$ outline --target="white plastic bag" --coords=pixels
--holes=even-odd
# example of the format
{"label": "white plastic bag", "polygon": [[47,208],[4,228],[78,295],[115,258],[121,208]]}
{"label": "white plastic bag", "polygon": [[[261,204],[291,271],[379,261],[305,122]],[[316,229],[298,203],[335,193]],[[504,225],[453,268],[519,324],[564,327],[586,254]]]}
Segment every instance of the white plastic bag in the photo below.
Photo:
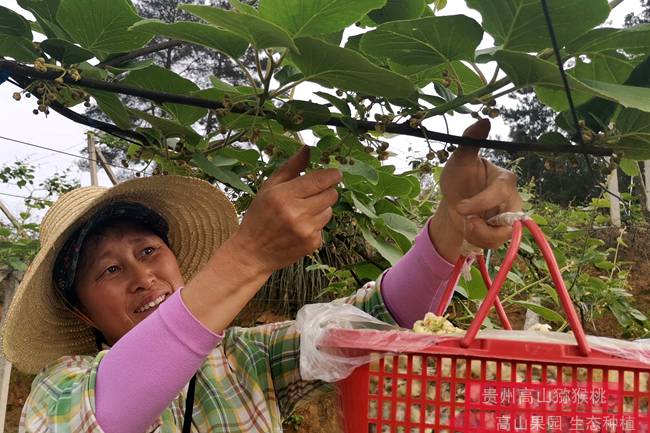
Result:
{"label": "white plastic bag", "polygon": [[346,378],[358,367],[365,364],[382,355],[365,350],[356,351],[347,349],[322,348],[319,343],[330,329],[356,329],[372,330],[376,332],[364,333],[364,342],[374,339],[384,343],[389,342],[391,353],[402,353],[408,351],[417,351],[431,346],[444,339],[453,338],[448,336],[427,335],[419,334],[422,338],[413,339],[414,333],[379,320],[353,305],[336,303],[307,304],[299,310],[296,319],[296,327],[300,335],[300,369],[302,380],[322,380],[328,382],[335,382]]}

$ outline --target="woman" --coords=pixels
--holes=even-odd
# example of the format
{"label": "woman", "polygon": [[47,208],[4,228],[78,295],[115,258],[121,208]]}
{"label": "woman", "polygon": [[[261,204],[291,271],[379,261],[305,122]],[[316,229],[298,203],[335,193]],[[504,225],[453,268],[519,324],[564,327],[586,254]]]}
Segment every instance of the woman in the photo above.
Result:
{"label": "woman", "polygon": [[[41,249],[21,282],[2,328],[3,347],[6,357],[22,370],[41,373],[35,379],[21,419],[21,432],[105,432],[109,433],[178,432],[281,432],[281,422],[304,398],[328,388],[324,383],[302,381],[299,374],[299,338],[292,321],[247,329],[226,327],[274,271],[290,264],[321,246],[321,230],[330,219],[341,172],[332,168],[301,175],[310,156],[304,147],[265,183],[238,226],[233,207],[219,190],[200,180],[170,176],[133,180],[109,189],[93,187],[79,189],[61,197],[48,212],[41,225]],[[461,149],[450,159],[441,178],[443,201],[410,252],[383,277],[381,287],[368,287],[346,300],[380,319],[407,327],[436,306],[464,238],[476,246],[494,247],[509,238],[509,227],[488,227],[480,216],[522,208],[513,174],[478,158],[476,149]],[[483,120],[469,127],[465,135],[486,138],[490,122]]]}

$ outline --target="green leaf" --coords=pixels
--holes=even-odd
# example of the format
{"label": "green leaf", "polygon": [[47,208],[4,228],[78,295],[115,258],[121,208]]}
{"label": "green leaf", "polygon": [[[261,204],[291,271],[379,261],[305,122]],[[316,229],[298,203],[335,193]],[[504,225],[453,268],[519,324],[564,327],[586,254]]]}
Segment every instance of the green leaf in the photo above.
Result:
{"label": "green leaf", "polygon": [[612,270],[615,266],[612,262],[606,261],[602,261],[594,263],[594,266],[602,270],[608,271]]}
{"label": "green leaf", "polygon": [[487,288],[486,288],[479,270],[476,267],[472,266],[470,271],[471,273],[471,278],[469,281],[462,277],[462,285],[466,290],[468,297],[468,299],[478,301],[484,299],[487,294]]}
{"label": "green leaf", "polygon": [[630,159],[641,160],[650,159],[650,113],[632,109],[623,109],[616,119],[616,127],[620,134],[620,140],[616,144],[610,145],[616,150],[622,152],[625,157]]}
{"label": "green leaf", "polygon": [[401,215],[392,213],[384,213],[379,216],[389,228],[403,235],[412,242],[419,231],[415,223]]}
{"label": "green leaf", "polygon": [[50,21],[55,21],[56,13],[60,3],[60,0],[17,0],[17,3],[20,7],[29,11],[34,15],[38,15]]}
{"label": "green leaf", "polygon": [[201,141],[201,136],[191,128],[181,124],[176,121],[157,117],[142,111],[134,109],[129,109],[130,112],[146,121],[154,128],[162,133],[167,138],[176,137],[185,138],[194,143]]}
{"label": "green leaf", "polygon": [[596,94],[601,97],[615,101],[628,108],[635,108],[646,112],[650,112],[650,88],[607,83],[599,81],[589,80],[583,80],[584,84]]}
{"label": "green leaf", "polygon": [[626,175],[632,177],[641,175],[640,169],[637,161],[625,158],[620,161],[619,166],[623,171]]}
{"label": "green leaf", "polygon": [[293,0],[260,0],[259,15],[283,28],[293,37],[316,36],[337,32],[344,29],[359,20],[368,12],[384,5],[387,0],[321,0],[315,1]]}
{"label": "green leaf", "polygon": [[545,144],[559,144],[570,145],[570,142],[565,136],[558,132],[553,131],[553,132],[544,133],[537,139],[538,143]]}
{"label": "green leaf", "polygon": [[354,206],[358,211],[372,219],[376,219],[377,217],[373,205],[370,203],[364,203],[363,199],[358,198],[354,192],[349,191],[349,195]]}
{"label": "green leaf", "polygon": [[300,38],[295,41],[301,54],[292,54],[292,59],[296,66],[303,72],[306,80],[336,87],[343,90],[350,90],[378,96],[397,97],[406,97],[412,94],[415,90],[411,82],[405,77],[377,66],[357,52],[329,44],[314,38]]}
{"label": "green leaf", "polygon": [[244,3],[239,0],[228,0],[233,9],[234,10],[239,12],[242,13],[256,16],[259,15],[257,10],[252,6],[248,4]]}
{"label": "green leaf", "polygon": [[34,47],[32,40],[21,37],[6,35],[0,35],[0,56],[5,57],[10,57],[18,61],[32,63],[40,54]]}
{"label": "green leaf", "polygon": [[601,28],[593,29],[567,44],[566,49],[569,54],[579,54],[601,52],[615,50],[624,50],[630,52],[643,52],[647,53],[650,46],[650,24],[642,24],[629,28],[622,29],[616,28]]}
{"label": "green leaf", "polygon": [[377,250],[391,265],[395,265],[400,259],[403,255],[399,249],[382,239],[376,237],[370,230],[363,226],[360,226],[361,233],[366,241],[369,245]]}
{"label": "green leaf", "polygon": [[314,94],[330,102],[335,108],[339,110],[340,113],[346,116],[351,116],[351,112],[347,102],[344,100],[333,95],[323,92],[317,91],[319,92],[314,92]]}
{"label": "green leaf", "polygon": [[483,31],[479,24],[471,18],[461,15],[449,16],[429,17],[412,20],[386,23],[369,32],[365,33],[361,39],[360,46],[361,50],[368,55],[383,58],[387,58],[396,63],[409,66],[418,65],[424,70],[441,63],[446,63],[452,60],[473,60],[475,51],[482,38]]}
{"label": "green leaf", "polygon": [[[638,64],[638,60],[634,60],[614,51],[589,54],[588,60],[582,57],[576,59],[576,65],[568,71],[569,75],[582,81],[587,80],[594,80],[602,82],[615,83],[624,83]],[[551,89],[538,86],[536,92],[541,101],[559,111],[565,111],[569,109],[566,95],[563,89]],[[593,92],[587,92],[573,91],[572,96],[575,105],[580,105],[588,101],[593,98]]]}
{"label": "green leaf", "polygon": [[363,263],[359,264],[353,265],[352,269],[359,279],[364,280],[368,280],[373,281],[377,279],[381,275],[382,271],[380,268],[371,263]]}
{"label": "green leaf", "polygon": [[42,50],[52,57],[66,65],[79,63],[94,57],[94,54],[90,51],[76,45],[66,40],[50,38],[43,41],[40,44]]}
{"label": "green leaf", "polygon": [[300,130],[307,129],[315,125],[320,125],[325,123],[330,119],[331,115],[328,109],[323,105],[301,100],[289,100],[277,111],[277,121],[287,129],[292,130]]}
{"label": "green leaf", "polygon": [[235,159],[241,163],[252,167],[256,167],[258,163],[260,158],[260,154],[256,150],[250,149],[242,149],[231,147],[226,147],[217,151],[216,154],[226,157]]}
{"label": "green leaf", "polygon": [[32,36],[31,28],[29,22],[19,14],[5,7],[0,6],[0,34],[3,35],[13,36],[26,38],[31,40]]}
{"label": "green leaf", "polygon": [[211,24],[230,31],[240,36],[252,44],[258,49],[277,47],[287,47],[295,51],[298,51],[290,35],[284,30],[275,24],[256,15],[245,14],[232,11],[228,11],[215,7],[196,5],[183,4],[178,7],[202,19]]}
{"label": "green leaf", "polygon": [[557,322],[561,323],[565,321],[561,315],[555,311],[543,306],[531,302],[521,301],[512,301],[513,303],[524,307],[530,310],[539,315],[548,321]]}
{"label": "green leaf", "polygon": [[378,195],[382,196],[409,197],[412,187],[411,183],[406,176],[400,175],[394,175],[382,170],[379,172]]}
{"label": "green leaf", "polygon": [[151,35],[135,31],[128,31],[129,27],[140,20],[129,0],[61,0],[59,7],[56,14],[56,19],[59,24],[71,37],[75,42],[99,56],[104,56],[110,53],[126,52],[140,48],[151,39]]}
{"label": "green leaf", "polygon": [[[483,18],[482,23],[485,30],[493,36],[496,44],[505,49],[526,52],[536,52],[551,46],[550,40],[540,0],[466,0],[468,7],[479,11]],[[608,18],[610,11],[607,0],[548,0],[548,7],[558,42],[561,46],[587,31],[601,24]]]}
{"label": "green leaf", "polygon": [[637,320],[643,322],[644,322],[648,320],[648,317],[636,308],[631,308],[630,310],[630,314]]}
{"label": "green leaf", "polygon": [[123,129],[129,129],[132,127],[127,109],[121,102],[116,94],[111,92],[88,89],[89,92],[97,102],[100,109],[119,127]]}
{"label": "green leaf", "polygon": [[232,187],[238,190],[246,192],[250,194],[254,194],[248,185],[245,184],[237,174],[229,170],[214,164],[202,154],[195,154],[192,159],[191,162],[207,174],[213,177],[219,181]]}
{"label": "green leaf", "polygon": [[[501,67],[508,75],[516,85],[521,86],[535,85],[558,89],[563,89],[563,85],[555,64],[527,54],[501,50],[493,54]],[[650,111],[650,89],[646,88],[601,82],[592,80],[579,80],[569,74],[567,77],[571,87],[575,91],[587,93],[603,98],[615,101],[626,107],[636,108],[646,111]]]}
{"label": "green leaf", "polygon": [[426,8],[426,4],[425,0],[388,0],[385,6],[379,9],[374,10],[368,13],[368,17],[378,24],[386,23],[390,21],[407,20],[420,17]]}
{"label": "green leaf", "polygon": [[236,60],[244,54],[249,45],[246,39],[230,31],[217,28],[212,26],[194,22],[183,21],[170,24],[157,20],[141,20],[130,28],[145,33],[177,39],[211,48],[226,54]]}
{"label": "green leaf", "polygon": [[[126,79],[122,83],[150,90],[173,93],[181,95],[191,93],[199,90],[199,87],[194,83],[169,70],[156,65],[153,65],[146,68],[130,72]],[[194,107],[180,104],[165,103],[161,105],[180,122],[185,125],[190,125],[208,113],[206,108]]]}
{"label": "green leaf", "polygon": [[361,177],[376,186],[379,180],[379,176],[377,170],[373,167],[361,161],[357,161],[354,165],[345,164],[341,164],[339,168],[342,172]]}
{"label": "green leaf", "polygon": [[408,76],[411,81],[421,88],[433,82],[441,84],[448,78],[453,79],[454,83],[450,88],[457,94],[467,94],[479,89],[485,85],[479,76],[469,67],[460,61],[453,61],[422,70],[422,65],[410,66],[405,66],[390,62],[391,69],[397,72]]}
{"label": "green leaf", "polygon": [[58,25],[56,23],[56,14],[61,0],[16,0],[19,6],[31,12],[34,16],[45,35],[50,38],[57,38],[68,39],[69,35]]}
{"label": "green leaf", "polygon": [[7,260],[8,264],[14,269],[21,272],[26,270],[27,266],[23,261],[18,259],[14,257],[8,257]]}
{"label": "green leaf", "polygon": [[511,271],[507,274],[507,279],[518,285],[522,286],[526,285],[525,284],[524,280],[516,273]]}

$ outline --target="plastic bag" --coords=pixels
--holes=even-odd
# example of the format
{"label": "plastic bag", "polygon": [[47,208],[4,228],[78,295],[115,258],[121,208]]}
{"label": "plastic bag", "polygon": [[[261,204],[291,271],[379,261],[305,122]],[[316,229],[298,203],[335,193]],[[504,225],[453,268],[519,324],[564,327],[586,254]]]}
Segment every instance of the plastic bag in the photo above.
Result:
{"label": "plastic bag", "polygon": [[[296,326],[300,334],[300,367],[301,375],[304,380],[322,380],[328,382],[335,382],[346,378],[358,367],[390,353],[395,354],[417,352],[447,340],[461,338],[465,334],[441,335],[419,334],[381,321],[352,305],[348,304],[327,303],[306,305],[297,313]],[[633,360],[650,365],[650,339],[628,341],[603,337],[587,336],[587,340],[592,348],[624,359]],[[477,339],[489,339],[576,345],[575,337],[570,333],[530,331],[482,330],[477,335]],[[363,334],[363,346],[368,347],[375,347],[376,351],[364,349],[338,349],[330,347],[325,348],[320,344],[327,335],[329,330],[336,328],[372,330]]]}
{"label": "plastic bag", "polygon": [[[650,365],[650,339],[643,339],[632,341],[628,341],[605,337],[592,336],[586,335],[587,341],[591,348],[621,358],[640,362],[645,364]],[[572,333],[529,331],[482,330],[477,334],[477,338],[483,338],[532,342],[572,345],[576,345],[577,343]]]}
{"label": "plastic bag", "polygon": [[426,335],[407,332],[395,325],[389,324],[379,320],[360,309],[350,304],[327,303],[305,305],[299,311],[296,318],[296,326],[300,336],[300,372],[303,380],[322,380],[328,382],[335,382],[346,378],[358,367],[384,355],[366,350],[360,350],[325,348],[319,347],[319,343],[331,328],[375,330],[364,334],[364,342],[374,339],[390,347],[390,353],[400,353],[421,350],[445,339],[454,338],[448,336]]}

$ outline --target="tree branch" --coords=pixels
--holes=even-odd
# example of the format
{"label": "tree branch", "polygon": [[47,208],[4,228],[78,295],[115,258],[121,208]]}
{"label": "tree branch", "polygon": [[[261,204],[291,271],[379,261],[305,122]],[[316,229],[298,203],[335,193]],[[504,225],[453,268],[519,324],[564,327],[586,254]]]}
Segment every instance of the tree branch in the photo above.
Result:
{"label": "tree branch", "polygon": [[[607,148],[589,146],[585,148],[573,145],[559,144],[526,143],[494,140],[480,140],[430,131],[423,127],[417,128],[410,127],[408,123],[387,123],[385,127],[385,132],[435,140],[458,145],[463,145],[510,151],[544,152],[559,153],[584,153],[602,156],[612,155],[613,151]],[[69,84],[92,89],[101,90],[144,98],[160,103],[168,102],[211,109],[217,109],[224,108],[222,102],[202,98],[149,90],[122,84],[83,78],[77,81],[72,80],[67,73],[63,80]],[[8,70],[17,81],[26,80],[53,79],[61,75],[56,71],[39,72],[32,68],[10,60],[0,60],[0,70]],[[373,131],[379,122],[349,119],[344,122],[341,117],[333,116],[324,124],[347,128],[351,125],[358,131]],[[113,125],[87,118],[68,109],[64,109],[71,112],[63,115],[83,124],[101,129],[86,122],[108,125],[117,129],[122,133],[137,134],[131,131],[124,131]],[[248,106],[239,107],[235,105],[229,109],[235,113],[245,113],[249,110]],[[275,112],[267,111],[260,113],[267,118],[275,118]],[[72,115],[80,120],[72,119]]]}
{"label": "tree branch", "polygon": [[181,45],[183,42],[179,40],[170,40],[157,44],[151,45],[111,59],[98,64],[97,67],[117,67],[129,61],[142,56]]}
{"label": "tree branch", "polygon": [[[97,129],[125,140],[133,143],[137,142],[144,145],[149,144],[145,136],[135,131],[122,129],[115,125],[107,122],[97,120],[74,111],[54,100],[50,105],[53,110],[65,117],[77,123]],[[24,89],[31,83],[30,79],[25,77],[15,76],[14,77],[18,85]],[[0,62],[0,70],[2,69]]]}

